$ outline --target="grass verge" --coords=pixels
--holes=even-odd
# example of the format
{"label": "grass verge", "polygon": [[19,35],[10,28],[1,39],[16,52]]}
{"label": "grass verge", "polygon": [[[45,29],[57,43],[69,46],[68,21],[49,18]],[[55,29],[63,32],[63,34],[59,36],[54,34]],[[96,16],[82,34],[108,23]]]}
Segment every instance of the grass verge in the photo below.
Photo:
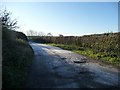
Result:
{"label": "grass verge", "polygon": [[115,57],[110,55],[106,55],[106,53],[101,53],[103,52],[96,53],[91,49],[87,48],[86,50],[84,47],[81,47],[73,45],[69,45],[59,44],[49,43],[48,45],[59,47],[63,49],[72,51],[82,55],[86,55],[85,56],[99,60],[102,60],[103,62],[111,64],[116,66],[120,66],[120,58],[119,57]]}

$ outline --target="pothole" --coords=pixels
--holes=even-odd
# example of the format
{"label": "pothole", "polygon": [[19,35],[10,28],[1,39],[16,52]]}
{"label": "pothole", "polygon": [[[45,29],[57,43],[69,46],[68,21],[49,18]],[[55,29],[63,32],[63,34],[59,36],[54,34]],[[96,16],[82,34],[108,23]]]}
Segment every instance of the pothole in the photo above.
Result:
{"label": "pothole", "polygon": [[75,60],[72,62],[77,63],[86,63],[86,60]]}
{"label": "pothole", "polygon": [[86,58],[82,58],[79,60],[73,60],[74,63],[86,63],[87,59]]}
{"label": "pothole", "polygon": [[68,59],[67,58],[63,57],[60,58],[64,60],[64,59]]}

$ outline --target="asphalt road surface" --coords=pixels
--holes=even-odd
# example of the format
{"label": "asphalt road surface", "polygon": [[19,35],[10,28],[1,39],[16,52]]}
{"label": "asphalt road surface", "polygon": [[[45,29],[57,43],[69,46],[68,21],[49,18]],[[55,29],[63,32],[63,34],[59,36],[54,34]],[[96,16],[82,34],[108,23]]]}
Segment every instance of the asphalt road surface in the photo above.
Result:
{"label": "asphalt road surface", "polygon": [[[120,83],[119,78],[118,70],[115,68],[107,66],[103,66],[97,63],[93,62],[89,62],[89,59],[86,57],[70,51],[61,49],[57,47],[47,45],[43,44],[33,43],[35,42],[30,42],[30,44],[32,47],[35,53],[31,68],[30,73],[26,81],[25,87],[28,88],[105,88],[118,87],[118,83]],[[75,63],[75,61],[82,61],[80,60],[84,60],[87,62],[79,63]]]}

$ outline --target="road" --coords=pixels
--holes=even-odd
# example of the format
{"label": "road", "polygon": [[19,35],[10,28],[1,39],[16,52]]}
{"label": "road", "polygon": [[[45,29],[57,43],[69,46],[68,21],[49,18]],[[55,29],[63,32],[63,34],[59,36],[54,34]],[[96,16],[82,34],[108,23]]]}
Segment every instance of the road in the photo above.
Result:
{"label": "road", "polygon": [[[70,51],[61,49],[57,47],[47,45],[43,44],[33,43],[35,42],[30,42],[30,46],[31,45],[33,49],[35,54],[34,57],[32,64],[31,70],[29,75],[26,81],[25,87],[28,88],[105,88],[118,87],[118,83],[120,83],[118,77],[119,73],[117,69],[115,68],[106,66],[106,67],[94,62],[89,62],[89,59],[86,57]],[[85,63],[74,63],[75,60],[81,60],[84,59],[88,61]]]}

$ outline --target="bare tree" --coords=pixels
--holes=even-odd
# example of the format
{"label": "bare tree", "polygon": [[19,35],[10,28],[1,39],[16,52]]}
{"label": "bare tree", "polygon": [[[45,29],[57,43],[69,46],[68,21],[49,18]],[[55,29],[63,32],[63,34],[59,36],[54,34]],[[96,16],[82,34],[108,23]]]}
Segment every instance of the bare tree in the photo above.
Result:
{"label": "bare tree", "polygon": [[59,37],[63,37],[63,35],[61,34],[59,34]]}
{"label": "bare tree", "polygon": [[16,19],[12,20],[11,18],[11,14],[13,13],[9,12],[5,9],[6,10],[1,11],[3,10],[0,10],[0,19],[2,22],[2,27],[7,27],[9,29],[13,30],[20,27],[17,26],[17,20]]}
{"label": "bare tree", "polygon": [[46,35],[42,32],[39,32],[31,30],[28,30],[27,32],[27,36],[44,36]]}
{"label": "bare tree", "polygon": [[28,30],[27,32],[27,36],[34,36],[34,31],[32,30]]}
{"label": "bare tree", "polygon": [[47,36],[54,36],[50,33],[48,33]]}
{"label": "bare tree", "polygon": [[42,32],[38,32],[38,36],[44,36],[46,35]]}
{"label": "bare tree", "polygon": [[34,31],[33,35],[35,36],[39,36],[38,35],[37,31]]}

